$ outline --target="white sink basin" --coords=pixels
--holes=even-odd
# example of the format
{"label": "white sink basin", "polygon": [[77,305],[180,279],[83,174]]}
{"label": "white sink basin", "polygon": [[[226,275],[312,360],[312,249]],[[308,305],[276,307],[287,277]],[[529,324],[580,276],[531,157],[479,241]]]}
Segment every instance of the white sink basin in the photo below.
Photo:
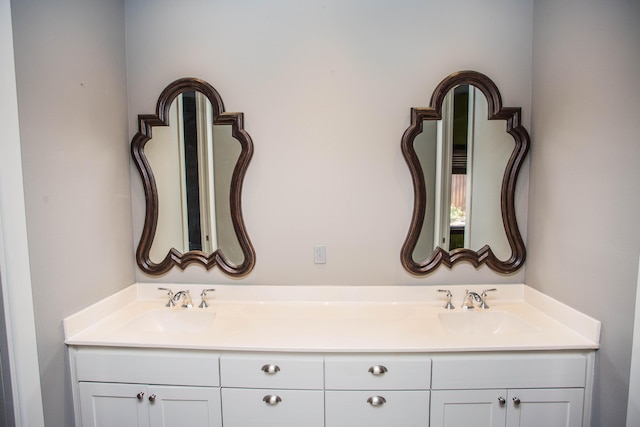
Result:
{"label": "white sink basin", "polygon": [[201,310],[197,308],[187,309],[171,309],[167,308],[145,312],[122,325],[120,329],[123,329],[130,333],[134,332],[141,333],[201,333],[212,329],[215,316],[215,312]]}
{"label": "white sink basin", "polygon": [[439,319],[446,332],[455,334],[472,335],[508,335],[529,334],[538,332],[538,328],[525,321],[512,313],[497,311],[473,310],[475,311],[464,311],[441,313],[439,315]]}

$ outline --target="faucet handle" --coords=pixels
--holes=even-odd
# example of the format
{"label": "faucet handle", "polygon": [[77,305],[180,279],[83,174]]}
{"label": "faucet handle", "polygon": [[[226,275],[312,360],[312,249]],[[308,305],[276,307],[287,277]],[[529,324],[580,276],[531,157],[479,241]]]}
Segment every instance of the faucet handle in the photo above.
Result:
{"label": "faucet handle", "polygon": [[449,309],[453,309],[455,308],[452,303],[452,298],[453,296],[449,289],[438,289],[437,292],[441,292],[446,293],[446,296],[448,299],[447,303],[444,306],[444,308]]}
{"label": "faucet handle", "polygon": [[490,289],[485,289],[481,294],[482,301],[481,302],[479,306],[482,309],[486,309],[491,308],[487,305],[486,300],[487,296],[487,292],[494,292],[498,290],[496,288],[492,288]]}
{"label": "faucet handle", "polygon": [[202,290],[201,295],[201,302],[199,305],[200,308],[205,308],[209,306],[207,303],[205,297],[206,299],[207,292],[212,292],[216,290],[212,288],[213,289],[206,289]]}
{"label": "faucet handle", "polygon": [[175,304],[173,300],[174,293],[173,292],[170,288],[159,287],[158,290],[165,291],[167,291],[167,294],[169,298],[169,300],[165,306],[168,307],[173,307]]}

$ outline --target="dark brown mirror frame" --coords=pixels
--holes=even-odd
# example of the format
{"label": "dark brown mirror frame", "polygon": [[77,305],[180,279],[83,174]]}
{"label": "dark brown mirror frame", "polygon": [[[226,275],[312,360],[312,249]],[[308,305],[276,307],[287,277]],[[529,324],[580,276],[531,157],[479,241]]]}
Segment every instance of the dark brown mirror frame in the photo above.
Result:
{"label": "dark brown mirror frame", "polygon": [[[483,74],[473,71],[461,71],[449,75],[435,88],[428,108],[411,108],[411,123],[403,135],[401,144],[403,154],[411,172],[414,190],[414,206],[412,219],[409,231],[401,251],[401,261],[404,268],[413,274],[420,276],[430,274],[442,263],[450,268],[458,262],[467,261],[477,268],[484,264],[496,272],[507,274],[515,272],[523,265],[526,257],[526,249],[517,222],[515,210],[515,190],[518,173],[529,150],[530,140],[529,134],[521,124],[521,108],[503,107],[500,93],[493,81]],[[414,147],[414,140],[423,130],[423,120],[440,120],[442,116],[442,107],[445,96],[452,89],[461,84],[470,84],[481,90],[487,99],[488,104],[489,120],[506,120],[506,131],[514,138],[515,146],[504,173],[501,191],[501,212],[506,236],[512,251],[510,258],[505,261],[498,260],[488,244],[476,251],[465,248],[455,249],[449,252],[439,247],[435,248],[433,254],[423,262],[416,262],[412,256],[418,241],[425,218],[427,195],[423,171]]]}
{"label": "dark brown mirror frame", "polygon": [[[243,113],[225,112],[222,99],[217,91],[205,81],[195,78],[181,78],[168,85],[159,96],[155,114],[138,115],[139,129],[131,143],[131,154],[142,179],[146,203],[146,214],[142,233],[136,254],[137,264],[143,271],[151,275],[159,275],[167,273],[174,265],[183,270],[190,264],[200,264],[208,270],[217,265],[226,274],[237,277],[244,276],[252,270],[255,264],[255,253],[246,231],[242,215],[241,202],[241,191],[246,170],[253,153],[253,144],[250,136],[244,129]],[[244,256],[242,264],[234,265],[227,259],[219,248],[210,254],[200,251],[190,251],[183,254],[174,248],[170,249],[164,259],[158,265],[150,260],[150,251],[157,227],[158,219],[158,193],[154,176],[143,148],[152,137],[152,127],[157,126],[169,126],[169,110],[174,98],[186,91],[198,91],[204,94],[212,104],[213,116],[213,123],[217,125],[232,125],[232,137],[237,139],[241,145],[241,152],[232,174],[230,196],[231,217],[235,232]]]}

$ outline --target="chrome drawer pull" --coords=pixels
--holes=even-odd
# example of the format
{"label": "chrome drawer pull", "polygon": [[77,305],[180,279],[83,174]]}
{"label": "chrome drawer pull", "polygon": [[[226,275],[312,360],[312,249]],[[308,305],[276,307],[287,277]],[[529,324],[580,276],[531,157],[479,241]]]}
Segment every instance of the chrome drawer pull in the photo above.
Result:
{"label": "chrome drawer pull", "polygon": [[282,401],[282,400],[279,396],[275,395],[265,395],[263,398],[263,402],[267,403],[269,405],[276,405]]}
{"label": "chrome drawer pull", "polygon": [[372,406],[376,407],[377,406],[381,406],[386,403],[386,399],[384,397],[380,396],[372,396],[367,399],[367,403],[368,403]]}
{"label": "chrome drawer pull", "polygon": [[498,401],[501,406],[505,404],[506,402],[506,401],[501,395],[499,398],[498,396]]}
{"label": "chrome drawer pull", "polygon": [[373,365],[375,366],[371,366],[368,370],[368,372],[374,375],[382,375],[389,371],[388,370],[385,366],[381,365]]}
{"label": "chrome drawer pull", "polygon": [[513,400],[514,405],[516,406],[520,405],[521,402],[519,398],[518,397],[514,397]]}
{"label": "chrome drawer pull", "polygon": [[143,400],[144,396],[144,392],[139,392],[136,396],[137,399],[139,400]]}
{"label": "chrome drawer pull", "polygon": [[261,369],[264,373],[269,374],[274,374],[280,371],[280,369],[278,365],[270,364],[265,364],[267,365],[263,365]]}
{"label": "chrome drawer pull", "polygon": [[153,394],[149,396],[149,401],[153,403],[154,401],[155,403],[156,397],[156,396],[157,395]]}

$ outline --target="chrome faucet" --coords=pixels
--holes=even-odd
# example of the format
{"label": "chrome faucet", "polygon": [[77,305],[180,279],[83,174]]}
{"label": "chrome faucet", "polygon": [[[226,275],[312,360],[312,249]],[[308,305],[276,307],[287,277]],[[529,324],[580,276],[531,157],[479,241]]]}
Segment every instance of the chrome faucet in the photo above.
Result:
{"label": "chrome faucet", "polygon": [[172,301],[175,302],[173,303],[180,301],[181,297],[184,303],[180,306],[183,308],[192,308],[193,306],[192,300],[189,293],[189,290],[185,290],[177,292],[173,295]]}
{"label": "chrome faucet", "polygon": [[473,302],[473,301],[474,300],[482,305],[483,299],[478,293],[474,292],[469,292],[469,290],[466,290],[466,292],[462,305],[462,309],[467,310],[472,310],[475,308]]}

